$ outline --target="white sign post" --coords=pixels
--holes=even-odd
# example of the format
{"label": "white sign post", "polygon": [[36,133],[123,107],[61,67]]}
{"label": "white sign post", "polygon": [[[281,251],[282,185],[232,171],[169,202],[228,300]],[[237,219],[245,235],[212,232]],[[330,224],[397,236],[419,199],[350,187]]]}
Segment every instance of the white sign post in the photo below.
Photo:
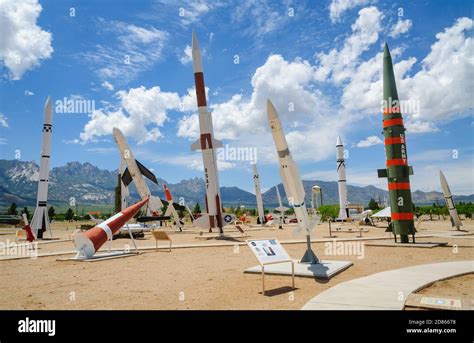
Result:
{"label": "white sign post", "polygon": [[253,252],[260,264],[262,273],[262,294],[265,295],[265,265],[268,265],[287,262],[291,263],[292,269],[292,287],[295,288],[294,269],[294,262],[278,241],[277,239],[273,238],[271,239],[265,239],[247,240],[246,242],[252,252]]}

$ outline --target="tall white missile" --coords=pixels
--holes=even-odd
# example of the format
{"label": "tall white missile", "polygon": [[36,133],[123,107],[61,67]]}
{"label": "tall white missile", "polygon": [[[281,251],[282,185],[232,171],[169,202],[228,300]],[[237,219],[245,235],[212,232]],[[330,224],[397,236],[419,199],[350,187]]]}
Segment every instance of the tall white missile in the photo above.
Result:
{"label": "tall white missile", "polygon": [[301,261],[312,264],[319,263],[318,259],[311,249],[311,226],[305,203],[305,193],[298,169],[289,150],[279,117],[277,112],[270,100],[267,100],[267,111],[269,124],[271,129],[273,138],[278,155],[280,166],[280,172],[287,197],[290,204],[294,209],[299,225],[302,230],[306,230],[307,249]]}
{"label": "tall white missile", "polygon": [[207,105],[203,72],[200,48],[194,31],[192,34],[192,53],[196,93],[200,131],[200,136],[198,140],[190,146],[193,151],[200,150],[202,151],[204,171],[206,187],[206,202],[207,214],[195,221],[194,225],[208,227],[210,232],[214,228],[218,228],[220,234],[223,234],[222,208],[219,184],[215,149],[223,146],[222,143],[214,138],[212,119],[212,115],[207,109]]}
{"label": "tall white missile", "polygon": [[455,207],[453,199],[449,186],[445,177],[441,170],[439,172],[441,187],[443,191],[444,196],[449,213],[452,220],[453,226],[455,226],[459,231],[462,224],[462,223]]}
{"label": "tall white missile", "polygon": [[265,223],[265,216],[264,211],[263,202],[260,185],[260,181],[256,163],[254,163],[253,166],[253,176],[255,188],[258,216],[261,225],[263,226]]}
{"label": "tall white missile", "polygon": [[158,182],[155,175],[138,161],[135,158],[131,149],[130,149],[125,137],[121,131],[117,128],[113,128],[113,135],[122,157],[127,167],[122,175],[122,182],[126,188],[133,181],[142,200],[149,198],[147,209],[149,215],[158,215],[161,211],[163,204],[159,197],[152,196],[148,186],[145,181],[144,176],[156,184],[158,184]]}
{"label": "tall white missile", "polygon": [[40,160],[39,176],[37,196],[37,206],[34,213],[31,224],[31,228],[35,238],[43,238],[43,233],[49,230],[52,236],[47,206],[49,175],[49,165],[51,149],[52,133],[52,121],[53,117],[51,96],[48,96],[44,108],[44,122],[42,132],[42,144]]}
{"label": "tall white missile", "polygon": [[346,174],[345,168],[344,147],[340,136],[338,136],[336,146],[337,170],[338,178],[338,182],[339,202],[340,208],[338,216],[338,219],[343,220],[347,219],[349,216],[349,212],[347,199],[347,195]]}

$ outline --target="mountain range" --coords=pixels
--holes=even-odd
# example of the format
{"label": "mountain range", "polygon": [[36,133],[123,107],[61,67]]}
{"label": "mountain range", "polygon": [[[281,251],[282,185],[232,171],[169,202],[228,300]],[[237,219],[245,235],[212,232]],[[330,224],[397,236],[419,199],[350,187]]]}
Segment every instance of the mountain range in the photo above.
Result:
{"label": "mountain range", "polygon": [[[103,170],[89,163],[70,162],[63,166],[54,168],[50,171],[49,182],[49,203],[59,205],[68,203],[73,197],[78,204],[113,204],[114,191],[117,181],[118,170]],[[2,159],[0,163],[0,206],[4,207],[14,202],[19,206],[35,206],[39,168],[35,162],[31,161],[8,160]],[[149,182],[151,193],[164,198],[162,184],[166,182],[176,202],[181,196],[191,207],[198,201],[203,209],[205,193],[205,184],[203,179],[195,177],[172,184],[158,178],[159,185]],[[348,184],[348,199],[350,203],[367,205],[371,198],[383,201],[388,198],[388,192],[373,186],[360,187]],[[255,208],[256,202],[254,194],[236,187],[221,187],[221,197],[225,207],[243,205]],[[323,189],[323,204],[338,204],[338,187],[336,181],[305,180],[303,182],[306,194],[306,203],[311,204],[311,188],[316,184]],[[418,190],[412,193],[414,204],[431,204],[438,201],[442,204],[443,196],[442,192],[425,192]],[[263,193],[263,200],[266,207],[274,207],[278,205],[275,186]],[[456,201],[473,202],[474,194],[467,196],[454,196]],[[139,196],[132,183],[130,189],[131,201],[138,200]],[[283,186],[279,184],[279,189],[285,204],[287,204],[285,192]]]}

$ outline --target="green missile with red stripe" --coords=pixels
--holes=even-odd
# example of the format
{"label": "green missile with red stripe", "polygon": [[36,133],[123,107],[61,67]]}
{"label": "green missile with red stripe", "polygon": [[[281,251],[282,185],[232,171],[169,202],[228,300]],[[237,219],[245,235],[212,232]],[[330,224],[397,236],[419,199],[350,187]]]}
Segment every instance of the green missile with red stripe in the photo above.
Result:
{"label": "green missile with red stripe", "polygon": [[411,190],[409,176],[414,174],[411,166],[408,166],[405,132],[396,85],[391,56],[387,45],[385,43],[383,59],[383,130],[386,159],[386,169],[378,169],[378,177],[386,177],[388,180],[388,188],[390,199],[392,227],[392,231],[396,239],[399,234],[401,243],[408,243],[410,234],[414,238],[416,230],[414,224],[413,208],[411,196]]}

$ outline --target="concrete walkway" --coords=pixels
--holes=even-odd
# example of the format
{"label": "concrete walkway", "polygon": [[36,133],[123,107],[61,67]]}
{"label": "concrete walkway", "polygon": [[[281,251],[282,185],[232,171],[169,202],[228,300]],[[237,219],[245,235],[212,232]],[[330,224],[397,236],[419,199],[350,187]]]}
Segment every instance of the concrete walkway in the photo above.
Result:
{"label": "concrete walkway", "polygon": [[302,310],[403,310],[406,299],[410,294],[419,290],[437,281],[464,274],[474,272],[474,261],[456,261],[454,262],[449,262],[426,264],[378,273],[341,283],[323,292],[312,299],[303,306]]}

